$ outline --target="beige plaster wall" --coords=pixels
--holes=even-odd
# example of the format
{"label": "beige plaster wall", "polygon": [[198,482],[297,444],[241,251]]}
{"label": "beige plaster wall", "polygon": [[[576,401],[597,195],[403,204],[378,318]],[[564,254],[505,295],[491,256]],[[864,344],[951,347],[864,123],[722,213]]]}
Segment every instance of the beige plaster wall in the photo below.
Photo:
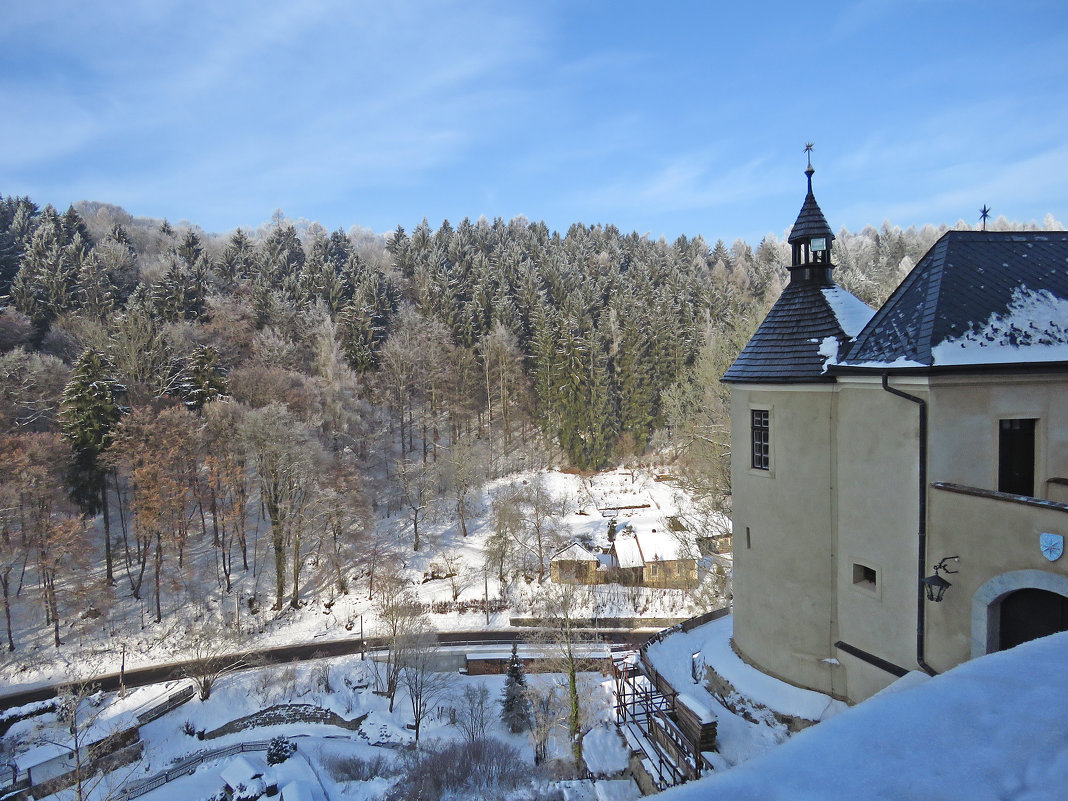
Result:
{"label": "beige plaster wall", "polygon": [[[834,385],[772,387],[732,386],[732,498],[734,533],[734,608],[735,642],[743,656],[764,670],[798,685],[840,695],[846,693],[840,669],[825,661],[834,656],[832,645],[837,635],[834,571],[834,520],[831,490],[834,456],[831,442],[834,396]],[[770,471],[750,468],[750,410],[756,408],[770,410]]]}
{"label": "beige plaster wall", "polygon": [[1068,378],[1052,374],[1030,376],[1004,376],[938,377],[932,379],[930,473],[932,481],[951,482],[987,489],[997,489],[998,467],[997,463],[999,420],[1003,418],[1034,418],[1038,420],[1036,431],[1036,497],[1050,498],[1057,491],[1048,479],[1068,476]]}
{"label": "beige plaster wall", "polygon": [[943,556],[960,555],[960,562],[950,564],[959,573],[945,577],[952,583],[941,604],[928,603],[927,635],[929,662],[936,670],[943,671],[971,658],[973,654],[972,637],[977,636],[985,642],[985,632],[972,632],[973,599],[979,589],[991,579],[1007,573],[1024,570],[1040,571],[1068,578],[1068,555],[1051,563],[1039,551],[1039,533],[1046,532],[1061,534],[1068,542],[1068,511],[1039,508],[1005,500],[971,496],[932,488],[930,495],[930,534],[928,552],[929,560],[932,564]]}
{"label": "beige plaster wall", "polygon": [[[916,669],[916,622],[919,514],[919,404],[884,391],[878,378],[849,378],[838,381],[837,492],[838,514],[838,558],[837,573],[840,640],[907,670]],[[892,674],[840,653],[848,672],[849,701],[865,699],[896,679]],[[893,379],[890,385],[916,397],[927,398],[926,381]],[[859,564],[876,570],[876,585],[855,581],[854,566]]]}
{"label": "beige plaster wall", "polygon": [[[1022,376],[952,376],[932,378],[930,481],[949,482],[987,490],[997,489],[999,420],[1005,418],[1036,418],[1035,494],[1040,498],[1058,500],[1060,486],[1048,479],[1068,476],[1068,377],[1052,373]],[[933,667],[944,670],[972,657],[972,599],[977,590],[993,577],[1019,570],[1039,570],[1068,577],[1068,556],[1052,564],[1039,553],[1038,536],[1043,530],[1068,536],[1068,512],[1040,509],[1003,499],[982,498],[934,489],[930,490],[928,562],[932,564],[943,556],[960,554],[959,573],[948,577],[953,584],[941,604],[928,604],[928,649]]]}
{"label": "beige plaster wall", "polygon": [[[916,654],[919,506],[919,405],[884,391],[879,378],[847,376],[832,385],[798,387],[736,386],[732,388],[735,641],[743,655],[768,673],[857,703],[894,681],[894,676],[833,648],[838,639],[908,670],[917,669]],[[941,672],[969,659],[978,647],[976,600],[1001,576],[1038,576],[1039,583],[1068,581],[1068,555],[1051,565],[1038,551],[1039,532],[1068,534],[1068,512],[1059,507],[1043,508],[930,488],[932,482],[948,482],[990,490],[997,488],[998,419],[1029,416],[1039,421],[1036,431],[1036,491],[1040,497],[1063,502],[1064,484],[1049,480],[1068,477],[1068,379],[1063,375],[892,377],[891,386],[929,401],[926,575],[941,556],[962,555],[943,603],[926,603],[926,661]],[[762,407],[771,411],[771,471],[750,469],[749,410]],[[876,570],[876,586],[856,581],[855,564]],[[832,657],[842,662],[836,670],[823,660]]]}

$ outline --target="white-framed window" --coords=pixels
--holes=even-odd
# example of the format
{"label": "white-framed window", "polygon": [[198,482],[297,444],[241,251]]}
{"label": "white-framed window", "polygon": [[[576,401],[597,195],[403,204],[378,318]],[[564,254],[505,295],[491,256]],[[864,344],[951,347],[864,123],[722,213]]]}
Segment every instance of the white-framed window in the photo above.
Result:
{"label": "white-framed window", "polygon": [[760,470],[770,470],[770,409],[751,409],[751,467]]}

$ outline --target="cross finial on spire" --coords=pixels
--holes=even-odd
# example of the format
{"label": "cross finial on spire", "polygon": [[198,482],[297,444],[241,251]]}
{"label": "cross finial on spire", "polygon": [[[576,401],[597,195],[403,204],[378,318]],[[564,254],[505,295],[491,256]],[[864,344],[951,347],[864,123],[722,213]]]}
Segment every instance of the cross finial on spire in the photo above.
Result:
{"label": "cross finial on spire", "polygon": [[990,210],[985,204],[980,211],[982,226],[982,230],[985,231],[987,230],[987,220],[990,214]]}

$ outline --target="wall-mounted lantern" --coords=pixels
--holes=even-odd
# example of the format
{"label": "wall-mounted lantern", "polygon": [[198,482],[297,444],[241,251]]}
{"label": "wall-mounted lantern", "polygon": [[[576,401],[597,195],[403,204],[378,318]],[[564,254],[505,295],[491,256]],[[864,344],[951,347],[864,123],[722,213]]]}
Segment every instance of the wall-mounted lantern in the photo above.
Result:
{"label": "wall-mounted lantern", "polygon": [[942,601],[946,590],[952,585],[949,581],[942,577],[940,573],[954,574],[960,571],[949,569],[946,563],[950,560],[959,561],[959,556],[947,556],[940,560],[933,568],[935,572],[933,576],[925,577],[922,581],[925,588],[927,600],[938,603]]}

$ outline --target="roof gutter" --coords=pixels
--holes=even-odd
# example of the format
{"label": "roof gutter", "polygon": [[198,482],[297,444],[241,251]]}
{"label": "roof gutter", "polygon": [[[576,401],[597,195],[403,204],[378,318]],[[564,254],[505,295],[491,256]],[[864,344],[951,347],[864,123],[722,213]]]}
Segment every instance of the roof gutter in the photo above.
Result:
{"label": "roof gutter", "polygon": [[919,457],[918,506],[919,510],[918,531],[917,619],[916,626],[916,660],[919,667],[929,675],[938,675],[936,671],[925,661],[925,600],[924,585],[927,545],[927,495],[928,408],[925,400],[892,387],[888,383],[889,373],[882,372],[882,388],[887,392],[915,403],[919,406]]}

